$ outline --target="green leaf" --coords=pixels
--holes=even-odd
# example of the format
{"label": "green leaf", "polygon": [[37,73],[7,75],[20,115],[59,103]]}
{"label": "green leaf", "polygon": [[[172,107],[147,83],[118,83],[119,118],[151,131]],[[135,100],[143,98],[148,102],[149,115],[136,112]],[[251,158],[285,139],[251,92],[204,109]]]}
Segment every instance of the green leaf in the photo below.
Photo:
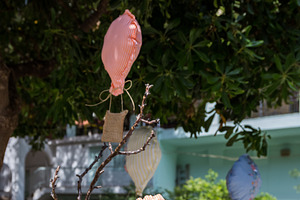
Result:
{"label": "green leaf", "polygon": [[237,68],[227,73],[227,75],[235,75],[239,74],[242,70],[241,68]]}
{"label": "green leaf", "polygon": [[152,89],[154,90],[152,91],[159,92],[160,92],[164,81],[164,77],[163,76],[159,76],[158,78],[154,83],[154,85]]}
{"label": "green leaf", "polygon": [[193,50],[203,62],[208,63],[210,62],[210,60],[205,53],[198,51],[194,49]]}
{"label": "green leaf", "polygon": [[208,40],[204,40],[192,46],[195,48],[202,47],[207,47],[207,45],[211,42]]}
{"label": "green leaf", "polygon": [[255,53],[253,53],[255,52],[247,48],[245,48],[244,51],[252,58],[256,58],[260,60],[264,60],[265,58],[261,56],[259,56]]}
{"label": "green leaf", "polygon": [[226,138],[224,139],[228,139],[232,134],[235,127],[234,126],[229,128],[228,128],[226,133],[224,137]]}
{"label": "green leaf", "polygon": [[51,18],[52,24],[55,22],[56,16],[55,9],[52,7],[50,10],[51,14]]}
{"label": "green leaf", "polygon": [[283,72],[283,70],[281,62],[279,57],[276,53],[274,56],[274,61],[277,68],[280,72]]}
{"label": "green leaf", "polygon": [[200,33],[199,29],[197,29],[193,28],[190,32],[189,37],[190,44],[193,44],[196,39],[200,37]]}
{"label": "green leaf", "polygon": [[205,132],[209,132],[208,131],[214,118],[215,114],[216,113],[213,114],[206,120],[204,124]]}
{"label": "green leaf", "polygon": [[161,33],[157,30],[154,28],[150,26],[148,26],[143,29],[143,34],[148,35],[154,34],[161,35]]}
{"label": "green leaf", "polygon": [[230,138],[226,144],[226,146],[232,146],[233,144],[236,140],[239,135],[239,133],[237,133],[232,137]]}
{"label": "green leaf", "polygon": [[266,91],[266,94],[271,95],[274,91],[278,89],[278,88],[281,84],[281,81],[279,80],[275,82],[274,82],[270,85]]}
{"label": "green leaf", "polygon": [[251,48],[260,46],[265,42],[262,40],[258,40],[260,41],[252,41],[246,44],[246,47],[250,47]]}
{"label": "green leaf", "polygon": [[230,108],[233,106],[231,106],[229,98],[226,92],[223,91],[222,94],[222,101],[224,104],[226,108]]}
{"label": "green leaf", "polygon": [[179,31],[177,35],[181,41],[185,44],[189,42],[188,41],[186,37],[183,32]]}
{"label": "green leaf", "polygon": [[218,4],[217,0],[214,0],[213,4],[215,8],[218,8]]}
{"label": "green leaf", "polygon": [[179,80],[186,88],[191,89],[194,87],[195,83],[189,78],[180,77]]}
{"label": "green leaf", "polygon": [[177,18],[171,21],[170,20],[170,24],[169,22],[166,28],[166,31],[164,32],[167,32],[173,29],[179,25],[181,20],[179,19],[181,18]]}
{"label": "green leaf", "polygon": [[258,130],[249,125],[244,125],[245,128],[253,130],[251,131],[253,132],[258,132]]}
{"label": "green leaf", "polygon": [[288,80],[287,81],[287,82],[290,88],[295,91],[299,91],[298,90],[293,83],[294,82],[292,82]]}
{"label": "green leaf", "polygon": [[286,70],[285,71],[289,69],[290,69],[290,68],[296,61],[296,60],[293,53],[291,53],[287,55],[286,60],[284,66]]}
{"label": "green leaf", "polygon": [[180,78],[178,79],[177,77],[174,81],[174,85],[177,92],[178,92],[179,96],[184,97],[186,97],[186,90],[184,86],[180,80]]}
{"label": "green leaf", "polygon": [[209,76],[211,77],[205,77],[207,78],[207,82],[210,84],[213,84],[217,82],[218,80],[219,82],[219,77]]}
{"label": "green leaf", "polygon": [[250,26],[249,24],[248,26],[244,28],[241,32],[245,34],[246,38],[247,37],[252,28],[251,24]]}

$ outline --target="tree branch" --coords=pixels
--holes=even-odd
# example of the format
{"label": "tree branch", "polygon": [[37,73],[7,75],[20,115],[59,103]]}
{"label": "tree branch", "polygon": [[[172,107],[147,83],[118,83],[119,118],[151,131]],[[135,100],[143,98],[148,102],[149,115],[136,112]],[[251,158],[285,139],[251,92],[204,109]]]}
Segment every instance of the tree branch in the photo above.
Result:
{"label": "tree branch", "polygon": [[109,143],[109,149],[112,155],[113,152],[113,149],[110,141]]}
{"label": "tree branch", "polygon": [[[152,86],[153,85],[146,84],[146,90],[142,100],[142,104],[138,107],[140,107],[140,112],[136,119],[135,123],[133,125],[116,148],[101,164],[96,171],[95,175],[90,185],[88,192],[87,192],[85,200],[89,200],[92,192],[95,187],[95,185],[99,178],[103,169],[115,156],[119,155],[119,153],[122,147],[128,140],[139,123],[143,118],[143,113],[145,105],[145,101],[147,97],[150,93],[149,91]],[[149,142],[154,136],[150,137],[150,138]],[[147,145],[148,144],[144,145],[146,147]]]}
{"label": "tree branch", "polygon": [[54,179],[52,179],[50,180],[52,188],[51,195],[51,196],[54,200],[58,200],[58,198],[55,191],[56,186],[56,182],[59,177],[58,174],[60,167],[59,165],[56,170],[54,175]]}
{"label": "tree branch", "polygon": [[[139,123],[142,121],[148,124],[152,124],[160,122],[157,120],[148,121],[144,119],[143,118],[143,113],[145,105],[145,101],[147,97],[150,93],[149,90],[152,86],[153,85],[146,84],[146,90],[142,100],[142,104],[140,106],[140,112],[136,119],[135,123],[133,125],[124,137],[117,147],[116,147],[114,151],[110,142],[108,146],[107,146],[105,142],[100,152],[95,158],[95,159],[89,167],[80,175],[75,175],[79,178],[78,183],[78,195],[77,200],[81,200],[82,193],[81,189],[81,185],[82,179],[92,168],[94,165],[102,156],[103,151],[108,147],[111,153],[100,165],[97,169],[95,173],[95,175],[90,185],[86,195],[85,200],[89,200],[92,192],[95,189],[101,188],[101,186],[95,186],[95,185],[99,178],[102,173],[104,173],[104,167],[116,156],[120,154],[125,155],[137,154],[138,153],[145,150],[146,147],[149,143],[154,136],[155,138],[155,132],[152,130],[151,134],[144,145],[139,149],[135,151],[130,151],[126,152],[120,151],[122,147],[128,140]],[[53,180],[50,180],[52,185],[52,190],[51,195],[54,200],[58,200],[57,196],[55,192],[55,187],[56,187],[55,183],[57,180],[58,176],[59,166],[58,166],[55,173],[54,178]]]}
{"label": "tree branch", "polygon": [[105,13],[106,13],[109,0],[101,0],[97,8],[97,11],[90,15],[90,17],[85,20],[80,26],[80,27],[83,31],[87,33],[88,32],[94,27],[101,16]]}
{"label": "tree branch", "polygon": [[149,125],[155,124],[159,123],[160,120],[159,119],[148,121],[150,120],[141,119],[141,123],[142,122]]}
{"label": "tree branch", "polygon": [[102,145],[102,148],[97,157],[96,155],[95,158],[93,162],[91,163],[89,167],[85,169],[85,171],[80,175],[77,174],[76,176],[79,178],[78,183],[78,193],[77,200],[81,200],[82,193],[81,186],[82,179],[89,171],[90,170],[91,170],[95,163],[99,162],[98,161],[103,155],[104,150],[108,147],[106,144],[105,142],[103,147]]}
{"label": "tree branch", "polygon": [[[151,132],[151,134],[148,138],[145,144],[140,149],[133,151],[119,151],[118,154],[123,155],[130,155],[137,154],[145,150],[147,145],[148,145],[152,138],[155,137],[155,133],[153,129]],[[153,121],[155,121],[154,119]]]}

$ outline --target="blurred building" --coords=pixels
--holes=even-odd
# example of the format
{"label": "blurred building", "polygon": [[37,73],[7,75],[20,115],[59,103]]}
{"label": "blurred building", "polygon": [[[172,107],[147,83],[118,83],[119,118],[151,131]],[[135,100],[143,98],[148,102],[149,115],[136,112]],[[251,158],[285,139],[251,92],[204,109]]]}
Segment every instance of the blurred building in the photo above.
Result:
{"label": "blurred building", "polygon": [[[57,166],[61,166],[56,191],[61,200],[76,199],[78,178],[75,174],[81,174],[93,161],[100,151],[103,145],[101,138],[103,121],[96,121],[93,125],[83,122],[77,122],[76,126],[66,126],[66,137],[60,140],[49,140],[42,151],[33,151],[25,138],[11,138],[9,142],[4,160],[5,164],[0,173],[0,199],[22,200],[26,199],[44,200],[51,199],[50,181]],[[190,176],[197,177],[204,177],[210,168],[219,173],[219,178],[224,179],[233,164],[245,151],[242,142],[235,144],[231,147],[226,147],[226,141],[222,134],[213,136],[219,125],[216,116],[210,129],[207,133],[201,133],[198,139],[190,139],[190,134],[185,132],[180,128],[176,129],[171,127],[165,128],[156,128],[162,152],[162,158],[158,168],[153,178],[147,186],[161,191],[165,189],[172,190],[175,186],[183,184]],[[288,172],[296,168],[300,169],[300,124],[299,99],[294,97],[292,104],[269,110],[263,102],[258,108],[258,112],[254,113],[252,117],[244,120],[242,124],[248,124],[254,127],[259,127],[273,137],[268,142],[268,156],[257,158],[255,152],[248,152],[258,166],[262,179],[261,192],[267,192],[280,199],[285,199],[295,200],[300,198],[294,188],[300,181],[292,178]],[[129,186],[132,182],[124,167],[125,163],[125,156],[117,156],[105,169],[97,184],[104,187],[93,191],[93,198],[98,199],[97,194],[108,192],[123,194],[127,192],[123,186]],[[84,194],[87,190],[94,174],[90,173],[82,180],[82,188]],[[126,118],[124,128],[128,130],[135,118]],[[107,149],[102,160],[110,153]],[[91,171],[94,172],[101,160]]]}
{"label": "blurred building", "polygon": [[[236,160],[242,155],[246,153],[242,141],[236,143],[229,147],[225,146],[227,141],[222,134],[214,135],[219,126],[218,121],[220,120],[216,116],[208,132],[204,132],[196,139],[190,139],[188,134],[184,132],[182,128],[174,129],[161,129],[158,134],[159,139],[162,152],[162,158],[154,178],[154,183],[155,187],[171,190],[176,186],[183,184],[190,176],[195,177],[204,177],[210,168],[219,173],[219,179],[225,179],[228,172]],[[300,127],[299,98],[297,98],[291,98],[292,104],[288,105],[284,103],[281,107],[274,109],[269,109],[265,103],[261,103],[257,109],[257,113],[253,113],[252,117],[244,120],[242,124],[246,125],[250,125],[255,128],[260,128],[272,137],[268,141],[268,155],[265,157],[257,157],[256,152],[247,152],[257,165],[261,173],[262,185],[260,192],[267,192],[274,196],[279,200],[295,200],[300,199],[300,193],[295,190],[295,186],[300,184],[300,179],[296,179],[290,176],[289,172],[294,169],[300,169]],[[229,121],[227,125],[231,125]]]}

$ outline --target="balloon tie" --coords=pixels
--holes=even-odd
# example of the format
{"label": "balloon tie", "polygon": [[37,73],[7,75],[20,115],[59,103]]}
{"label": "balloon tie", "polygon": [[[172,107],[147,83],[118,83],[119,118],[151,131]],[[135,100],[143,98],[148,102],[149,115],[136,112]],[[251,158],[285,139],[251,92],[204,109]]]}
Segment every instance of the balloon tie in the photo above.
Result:
{"label": "balloon tie", "polygon": [[[106,98],[103,99],[102,97],[103,93],[108,92],[109,92],[109,89],[105,89],[107,90],[103,90],[99,95],[99,99],[100,101],[98,103],[94,104],[86,104],[84,105],[89,106],[91,107],[99,105],[105,102],[109,99],[110,99],[109,110],[111,110],[112,99],[112,95],[113,94],[109,93]],[[135,111],[135,105],[133,99],[130,94],[128,90],[132,87],[132,82],[131,80],[127,80],[124,85],[129,82],[130,84],[127,88],[123,88],[124,92],[125,90],[130,99],[133,107],[133,111]],[[123,97],[121,93],[121,108],[123,112]],[[117,87],[112,90],[112,92],[115,90],[119,89],[121,87]]]}
{"label": "balloon tie", "polygon": [[135,111],[135,105],[133,99],[130,94],[128,90],[132,87],[132,81],[131,80],[127,80],[124,85],[128,82],[130,83],[129,87],[128,88],[124,88],[125,91],[129,97],[131,101],[133,107],[133,111]]}

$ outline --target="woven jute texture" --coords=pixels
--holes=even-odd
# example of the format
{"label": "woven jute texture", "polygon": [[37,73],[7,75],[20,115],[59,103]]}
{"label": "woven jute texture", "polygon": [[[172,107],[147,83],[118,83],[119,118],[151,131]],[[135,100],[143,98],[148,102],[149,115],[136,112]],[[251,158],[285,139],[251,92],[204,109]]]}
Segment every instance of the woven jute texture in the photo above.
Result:
{"label": "woven jute texture", "polygon": [[101,141],[104,142],[114,142],[118,143],[122,141],[123,137],[123,134],[124,120],[128,112],[128,110],[125,110],[120,113],[111,113],[108,109],[106,112],[104,124],[103,128],[103,132]]}

